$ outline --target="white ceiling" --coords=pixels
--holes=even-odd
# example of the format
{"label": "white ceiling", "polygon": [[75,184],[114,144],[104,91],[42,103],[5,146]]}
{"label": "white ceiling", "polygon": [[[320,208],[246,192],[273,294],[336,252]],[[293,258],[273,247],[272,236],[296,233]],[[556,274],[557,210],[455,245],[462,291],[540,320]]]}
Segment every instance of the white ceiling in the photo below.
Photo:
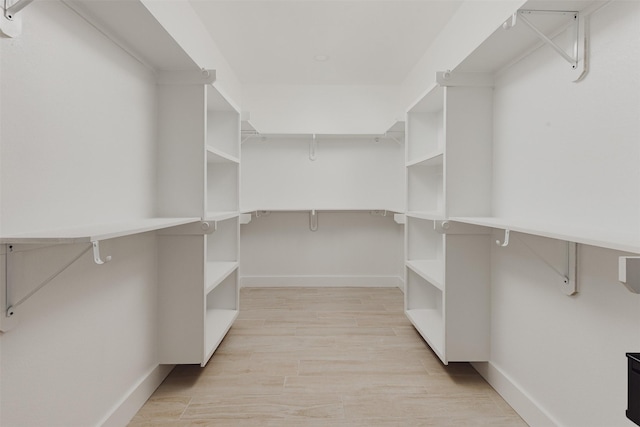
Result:
{"label": "white ceiling", "polygon": [[[337,84],[394,85],[401,83],[463,1],[448,0],[200,0],[189,0],[241,82],[245,84]],[[330,57],[324,62],[319,62],[313,58],[319,54]]]}

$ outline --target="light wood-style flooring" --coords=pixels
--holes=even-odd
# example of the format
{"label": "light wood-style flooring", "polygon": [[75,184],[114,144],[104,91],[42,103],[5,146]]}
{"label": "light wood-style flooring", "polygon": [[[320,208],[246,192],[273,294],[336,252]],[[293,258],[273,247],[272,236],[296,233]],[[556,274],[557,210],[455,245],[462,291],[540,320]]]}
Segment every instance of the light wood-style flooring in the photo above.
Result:
{"label": "light wood-style flooring", "polygon": [[191,365],[178,365],[132,420],[130,427],[155,426],[375,426],[471,426],[514,427],[526,425],[508,404],[466,363],[454,363],[444,366],[410,324],[403,313],[403,293],[397,288],[242,288],[239,318],[205,368]]}

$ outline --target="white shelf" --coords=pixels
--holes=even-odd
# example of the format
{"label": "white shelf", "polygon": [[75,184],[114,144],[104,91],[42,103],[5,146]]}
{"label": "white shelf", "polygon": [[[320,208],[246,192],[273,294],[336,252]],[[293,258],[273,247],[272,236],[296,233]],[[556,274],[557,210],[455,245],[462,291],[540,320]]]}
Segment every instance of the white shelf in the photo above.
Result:
{"label": "white shelf", "polygon": [[443,164],[443,156],[444,158],[443,150],[439,149],[426,155],[413,160],[406,163],[406,167],[421,166],[434,166]]}
{"label": "white shelf", "polygon": [[206,213],[205,221],[222,221],[238,217],[241,213],[237,211],[212,211]]}
{"label": "white shelf", "polygon": [[632,253],[640,253],[640,232],[633,233],[633,232],[624,233],[592,228],[579,227],[568,224],[561,224],[543,223],[525,220],[513,220],[504,218],[492,217],[452,217],[451,220],[465,223],[518,232],[572,242]]}
{"label": "white shelf", "polygon": [[406,213],[407,217],[419,219],[436,221],[441,220],[446,220],[445,216],[440,212],[418,211],[411,211]]}
{"label": "white shelf", "polygon": [[205,355],[203,365],[209,360],[230,328],[237,317],[239,312],[238,310],[214,309],[209,309],[206,311],[205,330]]}
{"label": "white shelf", "polygon": [[207,163],[234,163],[238,164],[240,162],[238,158],[227,153],[219,149],[207,145]]}
{"label": "white shelf", "polygon": [[265,212],[309,212],[313,210],[320,213],[347,213],[352,212],[356,213],[363,212],[382,212],[387,211],[389,215],[396,213],[402,213],[402,210],[396,209],[389,209],[377,207],[366,208],[356,207],[348,207],[344,208],[336,207],[321,207],[317,208],[307,207],[279,207],[277,208],[243,208],[239,211],[242,213]]}
{"label": "white shelf", "polygon": [[206,271],[205,276],[206,280],[205,295],[212,291],[219,285],[232,273],[238,268],[239,264],[238,262],[208,261],[206,267]]}
{"label": "white shelf", "polygon": [[434,309],[412,309],[404,311],[411,322],[441,360],[445,361],[446,359],[444,355],[445,351],[444,332],[444,326],[442,317],[439,311]]}
{"label": "white shelf", "polygon": [[413,260],[409,261],[406,261],[406,265],[417,274],[442,291],[444,291],[445,282],[444,277],[444,262],[441,260]]}
{"label": "white shelf", "polygon": [[77,227],[43,230],[17,234],[1,236],[0,243],[5,244],[30,244],[63,243],[88,243],[94,241],[99,241],[153,231],[200,221],[200,218],[148,218],[124,222],[89,225]]}

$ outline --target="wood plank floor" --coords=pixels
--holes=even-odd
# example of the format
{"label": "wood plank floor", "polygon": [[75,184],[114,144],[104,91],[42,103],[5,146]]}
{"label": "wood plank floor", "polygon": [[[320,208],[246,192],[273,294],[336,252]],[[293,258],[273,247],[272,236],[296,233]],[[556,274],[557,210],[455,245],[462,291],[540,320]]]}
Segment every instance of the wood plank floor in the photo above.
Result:
{"label": "wood plank floor", "polygon": [[128,425],[132,427],[153,426],[437,426],[527,426],[509,405],[467,363],[454,363],[444,367],[403,315],[403,294],[396,288],[242,288],[241,293],[241,311],[238,319],[206,367],[187,365],[177,366]]}

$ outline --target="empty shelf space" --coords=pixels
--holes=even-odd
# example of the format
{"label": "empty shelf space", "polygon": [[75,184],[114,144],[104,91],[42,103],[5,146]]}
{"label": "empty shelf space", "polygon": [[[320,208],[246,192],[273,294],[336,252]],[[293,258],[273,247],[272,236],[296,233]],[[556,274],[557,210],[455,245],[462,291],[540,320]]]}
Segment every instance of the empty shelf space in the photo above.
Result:
{"label": "empty shelf space", "polygon": [[429,282],[434,286],[441,290],[444,290],[444,262],[441,260],[412,260],[410,261],[406,261],[406,266],[408,267],[421,277]]}
{"label": "empty shelf space", "polygon": [[102,224],[98,224],[75,227],[43,230],[17,234],[7,235],[0,237],[0,243],[5,244],[13,243],[20,244],[59,243],[86,243],[143,233],[200,221],[200,218],[146,218],[123,222]]}
{"label": "empty shelf space", "polygon": [[238,158],[227,153],[219,149],[207,145],[207,163],[223,163],[227,162],[234,163],[238,163],[240,162]]}
{"label": "empty shelf space", "polygon": [[205,295],[209,293],[219,285],[232,273],[238,268],[239,262],[210,261],[207,262]]}
{"label": "empty shelf space", "polygon": [[626,252],[640,253],[640,230],[623,233],[619,232],[593,228],[579,227],[574,225],[566,224],[543,223],[519,219],[515,220],[497,217],[452,217],[451,220],[465,223],[518,232],[571,242],[583,244]]}
{"label": "empty shelf space", "polygon": [[405,311],[406,315],[411,322],[421,335],[427,342],[436,354],[444,361],[444,328],[443,321],[440,311],[433,309],[411,309]]}
{"label": "empty shelf space", "polygon": [[206,313],[205,334],[205,350],[206,354],[204,360],[203,367],[213,354],[237,317],[239,312],[238,310],[224,309],[208,309]]}

